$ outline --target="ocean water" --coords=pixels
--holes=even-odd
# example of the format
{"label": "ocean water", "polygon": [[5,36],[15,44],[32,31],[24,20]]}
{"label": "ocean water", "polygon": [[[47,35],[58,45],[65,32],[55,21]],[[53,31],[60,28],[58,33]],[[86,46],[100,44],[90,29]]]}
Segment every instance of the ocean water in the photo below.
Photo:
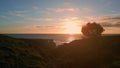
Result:
{"label": "ocean water", "polygon": [[82,39],[82,35],[80,34],[76,34],[72,35],[68,34],[7,34],[7,35],[15,38],[19,38],[32,39],[53,39],[56,44],[56,45],[60,45],[64,43],[68,43],[74,40],[81,39]]}

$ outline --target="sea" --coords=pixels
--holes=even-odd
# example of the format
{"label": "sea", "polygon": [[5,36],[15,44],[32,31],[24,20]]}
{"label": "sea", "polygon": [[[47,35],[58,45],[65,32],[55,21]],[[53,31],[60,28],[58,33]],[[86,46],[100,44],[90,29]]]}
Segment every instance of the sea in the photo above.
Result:
{"label": "sea", "polygon": [[19,38],[30,39],[53,39],[56,44],[56,45],[60,45],[64,43],[68,43],[74,40],[81,39],[82,39],[82,35],[80,34],[5,34],[7,35],[15,38]]}
{"label": "sea", "polygon": [[[7,35],[15,38],[19,38],[30,39],[53,39],[53,41],[57,44],[55,45],[60,45],[64,43],[68,43],[74,40],[82,39],[84,36],[81,34],[5,34]],[[120,34],[102,34],[106,36],[116,35],[120,35]]]}

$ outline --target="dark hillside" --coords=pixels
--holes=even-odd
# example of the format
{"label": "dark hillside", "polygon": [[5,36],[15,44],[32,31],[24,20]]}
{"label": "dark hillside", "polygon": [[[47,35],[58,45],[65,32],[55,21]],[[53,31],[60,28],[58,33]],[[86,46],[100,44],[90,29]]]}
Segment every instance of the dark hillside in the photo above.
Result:
{"label": "dark hillside", "polygon": [[52,41],[54,40],[46,39],[18,39],[10,37],[4,35],[0,35],[0,68],[120,68],[120,37],[119,35],[115,36],[105,36],[88,38],[79,40],[75,40],[69,43],[66,43],[62,45],[56,47],[54,42]]}
{"label": "dark hillside", "polygon": [[120,68],[120,62],[119,64],[120,60],[120,36],[105,36],[101,37],[98,37],[90,38],[79,40],[72,41],[72,42],[67,44],[67,43],[60,46],[55,50],[57,50],[56,54],[58,59],[57,58],[56,63],[57,61],[56,66],[59,66],[55,68]]}
{"label": "dark hillside", "polygon": [[[2,35],[0,35],[0,68],[46,68],[51,67],[51,58],[49,57],[49,53],[47,53],[50,47],[49,44],[53,45],[54,46],[56,45],[51,41],[52,42],[48,42],[48,40],[34,40],[34,41],[25,39],[24,40],[20,39],[17,39]],[[45,53],[43,53],[44,51],[43,51],[37,50],[38,48],[43,49],[41,46],[41,45],[45,45],[44,49],[46,46],[47,49],[47,51],[46,49],[45,52],[46,50],[47,52]],[[34,42],[37,41],[43,41],[40,43],[36,43]],[[34,47],[35,45],[36,47],[36,48]],[[32,43],[33,41],[34,43]],[[28,41],[30,42],[27,42]]]}

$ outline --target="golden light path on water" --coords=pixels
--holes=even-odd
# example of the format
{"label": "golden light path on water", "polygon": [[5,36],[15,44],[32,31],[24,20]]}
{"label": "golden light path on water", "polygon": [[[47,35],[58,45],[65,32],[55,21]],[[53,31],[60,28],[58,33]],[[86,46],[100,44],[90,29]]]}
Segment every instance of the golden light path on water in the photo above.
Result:
{"label": "golden light path on water", "polygon": [[62,40],[55,40],[53,41],[57,44],[55,45],[61,45],[65,43],[69,43],[75,40],[82,39],[82,35],[80,34],[67,34],[67,37],[63,37]]}
{"label": "golden light path on water", "polygon": [[59,40],[54,41],[59,44],[70,43],[70,42],[75,40],[78,39],[79,39],[78,34],[81,34],[81,25],[80,27],[81,24],[74,21],[69,21],[71,20],[64,22],[63,26],[64,30],[63,33],[66,33],[64,34],[68,35],[63,37],[64,41],[62,40],[63,41]]}
{"label": "golden light path on water", "polygon": [[75,40],[80,38],[76,35],[79,34],[81,34],[81,25],[80,27],[81,24],[74,21],[69,20],[69,21],[64,22],[63,25],[63,29],[64,27],[63,33],[67,34],[65,35],[68,35],[63,37],[64,41],[62,40],[55,40],[55,41],[57,44],[58,45],[66,43],[70,43],[70,42]]}
{"label": "golden light path on water", "polygon": [[69,36],[67,40],[68,42],[68,43],[76,39],[75,38],[74,36],[70,36],[70,38]]}

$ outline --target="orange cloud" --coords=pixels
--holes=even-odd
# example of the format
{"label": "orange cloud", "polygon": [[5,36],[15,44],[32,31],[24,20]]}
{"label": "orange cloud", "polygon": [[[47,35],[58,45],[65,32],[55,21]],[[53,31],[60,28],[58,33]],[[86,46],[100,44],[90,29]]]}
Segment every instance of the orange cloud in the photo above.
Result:
{"label": "orange cloud", "polygon": [[49,18],[27,18],[27,20],[38,22],[45,21],[53,21],[55,19]]}
{"label": "orange cloud", "polygon": [[82,8],[83,11],[87,13],[92,13],[93,11],[93,9],[89,8]]}
{"label": "orange cloud", "polygon": [[78,8],[47,8],[47,10],[57,12],[75,12],[79,10]]}
{"label": "orange cloud", "polygon": [[46,26],[38,25],[35,25],[31,26],[26,26],[23,28],[21,28],[27,32],[32,33],[44,33],[42,34],[46,33],[48,34],[51,33],[61,33],[62,31],[62,30],[61,26]]}

